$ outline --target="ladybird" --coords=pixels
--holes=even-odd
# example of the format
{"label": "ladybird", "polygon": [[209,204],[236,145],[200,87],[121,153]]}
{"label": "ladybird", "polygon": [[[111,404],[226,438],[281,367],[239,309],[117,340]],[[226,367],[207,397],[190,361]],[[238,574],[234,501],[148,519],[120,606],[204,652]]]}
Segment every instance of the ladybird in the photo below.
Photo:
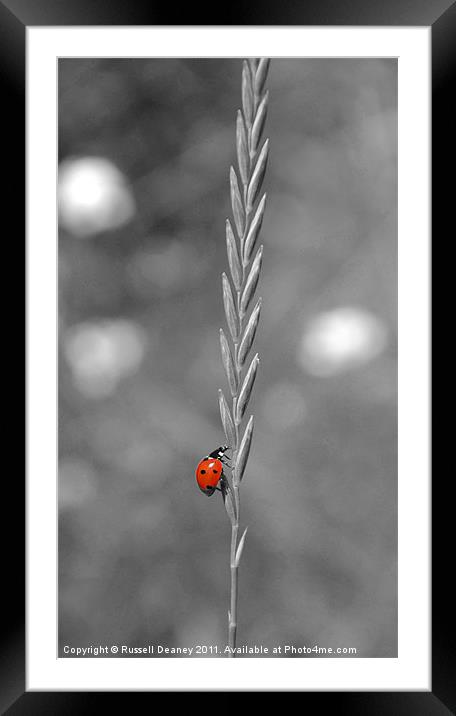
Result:
{"label": "ladybird", "polygon": [[218,486],[219,482],[223,483],[225,479],[223,471],[224,464],[230,464],[224,454],[230,447],[226,445],[218,448],[202,459],[199,463],[196,470],[196,481],[201,491],[208,496],[213,495],[216,490],[223,491]]}

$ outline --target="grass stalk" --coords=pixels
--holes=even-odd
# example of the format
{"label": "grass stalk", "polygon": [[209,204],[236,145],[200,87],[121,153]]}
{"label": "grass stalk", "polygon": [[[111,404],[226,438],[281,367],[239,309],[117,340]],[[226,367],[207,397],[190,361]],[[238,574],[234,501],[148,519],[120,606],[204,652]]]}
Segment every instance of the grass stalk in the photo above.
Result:
{"label": "grass stalk", "polygon": [[231,412],[223,392],[219,390],[219,398],[221,417],[227,440],[232,450],[232,473],[221,487],[227,513],[231,524],[230,572],[231,576],[230,605],[228,616],[228,633],[229,657],[235,658],[238,608],[238,571],[246,537],[247,527],[239,540],[240,520],[240,489],[250,450],[253,432],[253,416],[250,416],[241,439],[242,422],[252,391],[259,363],[257,353],[245,372],[245,362],[254,344],[261,308],[261,297],[249,314],[249,309],[254,297],[261,270],[263,246],[256,250],[265,210],[266,195],[259,199],[268,159],[269,139],[261,143],[268,103],[268,93],[264,88],[269,66],[269,59],[244,61],[242,73],[242,110],[238,110],[236,122],[236,146],[239,177],[233,166],[230,170],[230,184],[233,225],[227,218],[226,233],[228,260],[234,291],[226,274],[222,275],[223,302],[233,350],[221,328],[220,334],[222,358],[232,397]]}

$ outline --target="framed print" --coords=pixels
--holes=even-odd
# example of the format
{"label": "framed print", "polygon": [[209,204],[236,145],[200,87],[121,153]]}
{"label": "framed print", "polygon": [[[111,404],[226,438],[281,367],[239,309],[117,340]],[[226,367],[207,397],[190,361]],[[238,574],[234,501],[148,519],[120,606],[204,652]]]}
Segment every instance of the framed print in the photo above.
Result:
{"label": "framed print", "polygon": [[[318,15],[279,20],[267,12],[264,24],[168,25],[148,16],[139,3],[136,18],[101,16],[95,4],[81,19],[74,7],[54,16],[10,3],[1,7],[8,87],[17,116],[26,97],[27,402],[26,623],[21,610],[6,635],[5,709],[14,714],[25,708],[78,711],[87,692],[212,691],[301,691],[306,698],[326,697],[356,713],[445,713],[452,708],[451,657],[444,628],[446,599],[433,556],[434,590],[431,603],[430,361],[431,90],[434,96],[432,132],[447,109],[453,8],[396,19],[367,18],[366,7],[323,24]],[[433,554],[446,540],[444,519],[434,516]],[[445,190],[434,201],[433,222],[445,218]],[[434,140],[432,162],[444,155],[440,137]],[[8,136],[21,128],[12,111]],[[10,175],[19,200],[21,174]],[[431,504],[445,515],[439,493]]]}

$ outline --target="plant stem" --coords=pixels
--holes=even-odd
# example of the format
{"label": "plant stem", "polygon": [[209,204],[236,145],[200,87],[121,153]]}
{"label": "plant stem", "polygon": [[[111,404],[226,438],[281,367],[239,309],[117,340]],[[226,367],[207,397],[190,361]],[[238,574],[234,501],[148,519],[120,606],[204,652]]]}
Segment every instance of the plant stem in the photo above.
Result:
{"label": "plant stem", "polygon": [[229,655],[230,659],[235,657],[237,621],[238,582],[238,568],[236,565],[236,552],[239,524],[239,520],[237,516],[236,523],[232,525],[230,562],[231,570],[231,585],[230,606],[228,639],[230,650]]}

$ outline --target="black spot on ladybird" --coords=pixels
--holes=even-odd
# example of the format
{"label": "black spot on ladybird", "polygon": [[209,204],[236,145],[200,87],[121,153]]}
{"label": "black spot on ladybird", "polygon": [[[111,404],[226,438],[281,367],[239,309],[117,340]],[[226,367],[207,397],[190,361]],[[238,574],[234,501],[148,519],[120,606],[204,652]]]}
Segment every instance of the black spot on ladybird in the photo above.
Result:
{"label": "black spot on ladybird", "polygon": [[201,472],[201,474],[205,474],[206,472],[206,470],[202,469]]}

